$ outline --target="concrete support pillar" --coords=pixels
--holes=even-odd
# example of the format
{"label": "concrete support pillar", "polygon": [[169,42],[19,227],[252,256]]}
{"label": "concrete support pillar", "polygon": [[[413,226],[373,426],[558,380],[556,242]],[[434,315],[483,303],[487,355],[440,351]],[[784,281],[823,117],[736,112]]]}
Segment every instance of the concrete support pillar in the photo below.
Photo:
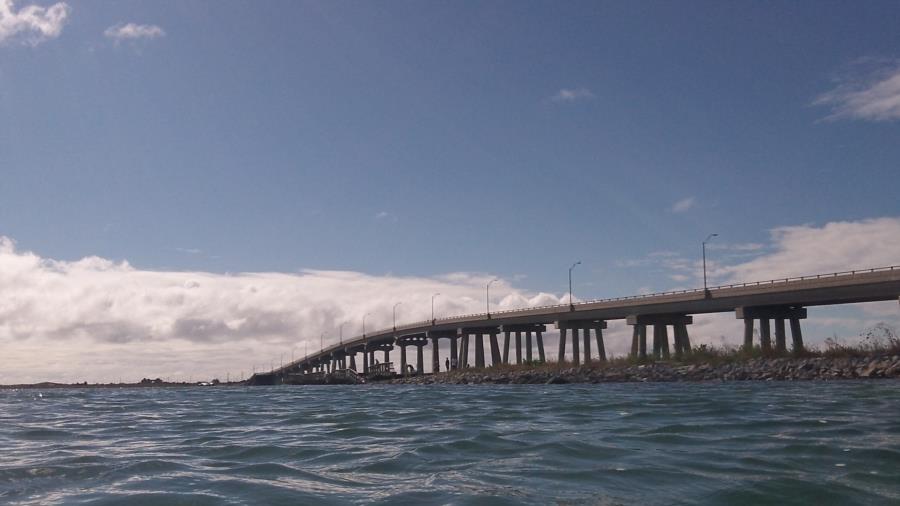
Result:
{"label": "concrete support pillar", "polygon": [[401,343],[400,348],[400,366],[401,372],[400,370],[402,376],[407,376],[407,364],[406,345]]}
{"label": "concrete support pillar", "polygon": [[542,363],[546,361],[544,348],[542,336],[542,332],[538,331],[536,334],[537,345],[538,345],[539,358]]}
{"label": "concrete support pillar", "polygon": [[789,319],[792,337],[792,348],[794,352],[802,351],[804,347],[803,342],[801,330],[800,322],[798,318],[791,318]]}
{"label": "concrete support pillar", "polygon": [[668,326],[664,324],[660,324],[661,329],[660,333],[661,337],[661,348],[662,354],[664,359],[670,359],[670,349],[668,335]]}
{"label": "concrete support pillar", "polygon": [[417,350],[417,375],[424,375],[424,343],[420,343],[416,346]]}
{"label": "concrete support pillar", "polygon": [[580,352],[579,333],[577,328],[572,328],[572,338],[573,360],[573,364],[578,365],[580,364]]}
{"label": "concrete support pillar", "polygon": [[452,365],[451,363],[451,368],[456,369],[459,367],[458,357],[457,342],[458,337],[450,337],[450,354]]}
{"label": "concrete support pillar", "polygon": [[504,331],[504,344],[503,355],[502,359],[503,363],[508,364],[509,362],[509,353],[511,334],[509,331]]}
{"label": "concrete support pillar", "polygon": [[786,352],[786,341],[785,322],[783,318],[774,318],[775,329],[775,333],[776,351],[780,353]]}
{"label": "concrete support pillar", "polygon": [[591,361],[591,355],[590,328],[582,328],[583,335],[584,353],[584,359],[583,363],[588,365]]}
{"label": "concrete support pillar", "polygon": [[638,353],[640,359],[647,359],[647,340],[646,325],[640,324],[637,325],[639,337],[639,349]]}
{"label": "concrete support pillar", "polygon": [[369,353],[365,348],[362,353],[363,357],[363,374],[368,374],[369,370]]}
{"label": "concrete support pillar", "polygon": [[439,342],[439,338],[432,338],[432,372],[435,374],[440,372]]}
{"label": "concrete support pillar", "polygon": [[594,328],[596,342],[598,350],[598,357],[601,362],[605,362],[607,359],[605,351],[605,345],[602,330],[602,326],[598,326]]}
{"label": "concrete support pillar", "polygon": [[390,361],[390,351],[389,349],[385,349],[383,353],[384,357],[384,363],[389,363]]}
{"label": "concrete support pillar", "polygon": [[743,347],[745,352],[748,352],[752,350],[753,346],[754,319],[749,317],[743,319],[744,323],[744,343]]}
{"label": "concrete support pillar", "polygon": [[484,345],[483,334],[479,333],[475,335],[475,368],[485,368],[485,358]]}
{"label": "concrete support pillar", "polygon": [[630,356],[633,358],[638,358],[639,342],[639,325],[633,325],[633,332],[631,348],[631,352]]}
{"label": "concrete support pillar", "polygon": [[459,368],[467,368],[469,364],[469,333],[462,334],[461,341],[459,363]]}
{"label": "concrete support pillar", "polygon": [[527,330],[525,337],[525,347],[526,351],[525,356],[526,361],[529,363],[533,362],[532,345],[533,345],[532,340],[532,332]]}
{"label": "concrete support pillar", "polygon": [[492,331],[489,335],[491,351],[492,366],[500,365],[502,362],[500,350],[497,333]]}
{"label": "concrete support pillar", "polygon": [[690,340],[688,329],[686,324],[682,323],[679,327],[681,335],[682,351],[685,354],[692,354],[692,346]]}
{"label": "concrete support pillar", "polygon": [[516,331],[515,334],[515,348],[516,364],[522,364],[522,355],[521,336],[521,332]]}
{"label": "concrete support pillar", "polygon": [[355,358],[356,354],[354,352],[350,357],[350,369],[357,371],[356,359]]}
{"label": "concrete support pillar", "polygon": [[763,351],[771,351],[771,347],[770,324],[768,318],[760,318],[760,337],[761,347]]}
{"label": "concrete support pillar", "polygon": [[558,362],[561,363],[565,362],[566,335],[567,328],[561,327],[559,330]]}
{"label": "concrete support pillar", "polygon": [[653,325],[653,357],[657,359],[661,359],[662,355],[662,340],[660,332],[661,330],[659,325]]}

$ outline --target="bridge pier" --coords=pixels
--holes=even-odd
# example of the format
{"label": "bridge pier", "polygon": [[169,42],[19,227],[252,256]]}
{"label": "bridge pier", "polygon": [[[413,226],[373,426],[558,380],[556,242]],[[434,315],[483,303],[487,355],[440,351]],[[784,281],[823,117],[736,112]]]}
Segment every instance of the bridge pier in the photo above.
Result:
{"label": "bridge pier", "polygon": [[[583,364],[589,364],[592,360],[591,330],[594,331],[596,339],[598,358],[601,362],[606,360],[605,345],[603,339],[602,330],[608,327],[605,320],[587,319],[589,320],[566,320],[557,322],[556,326],[560,331],[560,349],[559,362],[565,361],[566,331],[571,330],[573,354],[573,363],[577,365],[582,362],[581,353],[581,344],[583,344],[584,355]],[[543,345],[540,329],[538,333],[539,350],[542,354]],[[578,335],[581,330],[581,336]]]}
{"label": "bridge pier", "polygon": [[693,322],[692,316],[680,314],[663,314],[657,315],[645,314],[643,315],[631,315],[626,318],[626,323],[633,326],[633,333],[631,349],[632,357],[643,359],[647,358],[647,325],[653,326],[653,345],[652,356],[658,359],[670,359],[670,352],[668,326],[673,326],[673,342],[674,354],[678,357],[691,352],[691,346],[687,326]]}
{"label": "bridge pier", "polygon": [[409,370],[406,349],[409,346],[414,346],[417,348],[416,353],[417,362],[415,368],[416,374],[424,374],[424,354],[423,349],[428,343],[428,338],[425,332],[404,335],[396,337],[396,344],[401,348],[401,375],[405,376],[409,376]]}
{"label": "bridge pier", "polygon": [[[489,343],[491,356],[491,365],[498,365],[502,361],[499,344],[497,339],[498,327],[476,327],[460,329],[460,333],[463,337],[463,349],[461,352],[461,363],[463,367],[467,366],[469,336],[474,336],[475,342],[475,367],[480,368],[487,367],[484,340],[486,335],[489,339]],[[462,362],[465,358],[465,363]]]}
{"label": "bridge pier", "polygon": [[753,347],[754,320],[759,320],[760,340],[760,348],[765,352],[772,351],[770,324],[770,320],[774,320],[775,330],[775,350],[782,353],[787,351],[785,320],[789,320],[792,338],[792,350],[796,352],[803,350],[803,343],[800,320],[808,318],[806,308],[794,306],[758,306],[756,307],[740,307],[735,310],[736,318],[744,320],[744,342],[743,347],[745,351],[750,351]]}
{"label": "bridge pier", "polygon": [[450,351],[451,367],[457,366],[457,339],[458,337],[457,330],[453,330],[440,330],[434,331],[430,330],[426,332],[426,337],[432,340],[432,372],[437,373],[441,371],[441,367],[439,351],[439,345],[440,339],[445,338],[450,340]]}
{"label": "bridge pier", "polygon": [[[538,346],[538,350],[541,361],[545,361],[545,357],[543,345],[542,332],[546,331],[546,325],[541,323],[536,324],[511,324],[501,326],[505,336],[503,363],[510,363],[509,358],[509,347],[515,338],[515,360],[517,364],[523,363],[523,356],[525,361],[529,362],[533,361],[533,348],[535,341],[533,338],[533,333],[537,335],[536,341]],[[523,340],[522,336],[524,333],[524,355],[522,351]]]}
{"label": "bridge pier", "polygon": [[469,350],[469,335],[466,331],[461,331],[460,336],[460,341],[458,363],[458,367],[463,369],[467,368],[469,364],[468,360]]}

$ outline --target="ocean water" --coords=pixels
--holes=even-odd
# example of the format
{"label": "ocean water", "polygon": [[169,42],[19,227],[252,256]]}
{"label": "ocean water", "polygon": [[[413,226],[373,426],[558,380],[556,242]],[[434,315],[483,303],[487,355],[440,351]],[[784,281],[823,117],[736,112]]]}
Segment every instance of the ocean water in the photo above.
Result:
{"label": "ocean water", "polygon": [[839,382],[460,386],[297,386],[221,388],[0,391],[0,504],[127,504],[131,505],[284,504],[641,504],[900,504],[900,381]]}

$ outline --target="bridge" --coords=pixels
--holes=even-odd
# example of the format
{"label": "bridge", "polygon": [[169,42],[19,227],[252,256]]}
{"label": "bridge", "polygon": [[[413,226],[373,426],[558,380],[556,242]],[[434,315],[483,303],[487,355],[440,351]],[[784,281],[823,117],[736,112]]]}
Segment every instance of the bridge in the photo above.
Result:
{"label": "bridge", "polygon": [[[759,346],[764,350],[787,351],[787,328],[791,334],[792,350],[803,350],[803,341],[800,321],[807,318],[807,307],[893,300],[900,300],[900,266],[887,267],[666,292],[440,318],[367,333],[331,346],[268,372],[254,375],[250,383],[277,383],[289,375],[320,374],[346,370],[360,371],[363,375],[383,370],[390,362],[390,352],[396,347],[400,348],[399,373],[404,374],[424,374],[424,349],[429,346],[433,371],[440,371],[440,339],[449,339],[449,360],[453,368],[478,367],[548,360],[542,336],[551,325],[560,333],[556,358],[560,362],[566,361],[567,346],[571,346],[573,365],[607,360],[603,332],[609,320],[625,320],[632,328],[631,355],[639,358],[680,356],[691,352],[689,328],[695,314],[733,312],[744,324],[744,348],[752,349],[757,324],[759,332]],[[411,372],[407,354],[408,347],[415,347],[416,360]],[[648,349],[648,328],[652,328],[652,349]],[[474,346],[474,363],[470,363],[470,346]],[[383,361],[377,365],[377,352],[383,352]],[[670,326],[672,330],[671,350],[669,335]],[[511,343],[514,356],[510,356]]]}

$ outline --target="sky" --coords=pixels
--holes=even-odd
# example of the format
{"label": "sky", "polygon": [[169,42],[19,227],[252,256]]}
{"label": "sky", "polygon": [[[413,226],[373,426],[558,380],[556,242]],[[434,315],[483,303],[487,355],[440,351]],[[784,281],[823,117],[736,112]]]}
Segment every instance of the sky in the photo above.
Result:
{"label": "sky", "polygon": [[[374,328],[389,326],[394,302],[401,322],[429,319],[432,294],[438,316],[483,310],[484,284],[494,278],[492,305],[508,308],[568,301],[568,269],[575,261],[574,296],[581,300],[702,286],[701,243],[710,233],[707,272],[712,284],[900,264],[900,38],[896,37],[897,2],[316,2],[0,0],[0,383],[238,376],[319,347],[322,341],[360,333],[363,314]],[[807,334],[814,344],[828,337],[854,340],[879,321],[899,325],[897,302],[810,311]],[[732,314],[701,318],[692,330],[695,342],[738,343],[740,330]],[[627,328],[611,323],[608,348],[624,353]]]}

